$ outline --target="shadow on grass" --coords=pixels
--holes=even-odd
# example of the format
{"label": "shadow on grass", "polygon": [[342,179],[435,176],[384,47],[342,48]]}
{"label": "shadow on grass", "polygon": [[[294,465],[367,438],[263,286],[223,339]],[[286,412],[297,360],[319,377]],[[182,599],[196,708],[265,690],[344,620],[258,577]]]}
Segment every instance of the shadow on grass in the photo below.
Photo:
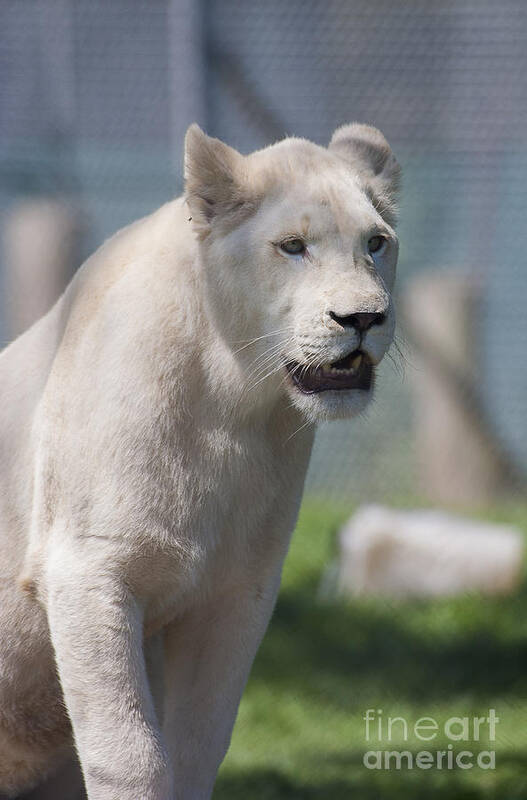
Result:
{"label": "shadow on grass", "polygon": [[516,772],[489,786],[468,786],[465,774],[414,771],[410,772],[381,771],[375,772],[357,767],[348,779],[310,780],[305,782],[300,778],[292,778],[273,770],[254,770],[220,776],[212,800],[303,800],[386,800],[424,800],[495,800],[527,800],[527,780],[517,778],[525,768],[525,760],[521,757],[514,766]]}
{"label": "shadow on grass", "polygon": [[[400,700],[437,702],[463,694],[479,702],[495,696],[527,696],[527,588],[511,598],[489,599],[470,597],[448,601],[394,606],[381,602],[352,602],[348,604],[318,605],[312,595],[296,587],[282,592],[273,619],[254,666],[252,681],[261,681],[298,694],[323,695],[323,702],[352,707],[360,694],[361,705],[370,694],[374,703],[390,695]],[[446,618],[441,628],[435,624],[437,616],[442,614]]]}

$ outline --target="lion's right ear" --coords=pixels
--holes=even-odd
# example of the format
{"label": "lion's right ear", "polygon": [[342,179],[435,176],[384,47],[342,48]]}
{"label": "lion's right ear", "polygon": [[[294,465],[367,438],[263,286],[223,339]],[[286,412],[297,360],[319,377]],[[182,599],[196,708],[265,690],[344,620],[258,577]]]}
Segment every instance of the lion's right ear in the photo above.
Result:
{"label": "lion's right ear", "polygon": [[369,195],[383,217],[391,224],[395,223],[397,194],[399,189],[401,172],[400,167],[387,141],[381,132],[374,127],[357,123],[342,126],[335,131],[328,148],[344,159],[355,171],[361,179]]}
{"label": "lion's right ear", "polygon": [[208,235],[215,220],[241,207],[246,202],[246,194],[244,190],[244,157],[235,150],[217,139],[207,136],[195,122],[188,128],[185,138],[184,170],[185,174],[185,192],[191,215],[194,228],[201,239]]}

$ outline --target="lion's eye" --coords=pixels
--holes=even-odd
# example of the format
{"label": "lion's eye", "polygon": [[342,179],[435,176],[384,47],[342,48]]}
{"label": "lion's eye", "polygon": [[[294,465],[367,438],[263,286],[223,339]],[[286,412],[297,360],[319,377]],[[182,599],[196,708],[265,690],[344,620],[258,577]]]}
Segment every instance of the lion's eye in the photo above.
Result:
{"label": "lion's eye", "polygon": [[375,235],[369,239],[368,244],[368,253],[373,254],[378,253],[382,248],[386,240],[382,235]]}
{"label": "lion's eye", "polygon": [[302,239],[298,238],[291,239],[285,240],[280,243],[280,248],[285,252],[289,254],[296,255],[304,253],[306,248],[304,243]]}

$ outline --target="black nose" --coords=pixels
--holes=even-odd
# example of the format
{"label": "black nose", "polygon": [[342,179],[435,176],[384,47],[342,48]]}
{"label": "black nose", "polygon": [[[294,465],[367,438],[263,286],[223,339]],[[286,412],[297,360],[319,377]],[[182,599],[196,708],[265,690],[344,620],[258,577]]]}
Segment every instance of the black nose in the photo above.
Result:
{"label": "black nose", "polygon": [[385,314],[379,313],[360,312],[344,316],[339,316],[330,310],[329,316],[339,324],[344,327],[351,327],[356,329],[358,333],[363,333],[375,325],[379,325],[383,323],[385,319]]}

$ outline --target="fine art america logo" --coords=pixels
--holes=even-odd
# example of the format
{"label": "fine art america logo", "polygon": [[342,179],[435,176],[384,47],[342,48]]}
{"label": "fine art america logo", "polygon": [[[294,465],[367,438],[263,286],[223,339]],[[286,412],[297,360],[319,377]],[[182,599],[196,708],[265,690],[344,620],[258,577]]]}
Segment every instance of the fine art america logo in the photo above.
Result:
{"label": "fine art america logo", "polygon": [[[378,747],[364,752],[363,763],[366,768],[379,770],[402,769],[471,769],[475,767],[486,770],[495,769],[495,749],[480,750],[479,742],[492,743],[496,741],[496,725],[500,722],[495,710],[490,708],[486,717],[451,717],[445,721],[439,722],[432,717],[426,716],[421,717],[414,722],[409,722],[404,716],[385,717],[382,709],[367,709],[363,718],[365,725],[365,738],[370,747]],[[406,742],[410,739],[426,742],[429,749],[423,749],[418,751],[385,749],[394,738]],[[439,737],[443,742],[445,738],[450,741],[445,749],[433,749],[433,743]]]}

